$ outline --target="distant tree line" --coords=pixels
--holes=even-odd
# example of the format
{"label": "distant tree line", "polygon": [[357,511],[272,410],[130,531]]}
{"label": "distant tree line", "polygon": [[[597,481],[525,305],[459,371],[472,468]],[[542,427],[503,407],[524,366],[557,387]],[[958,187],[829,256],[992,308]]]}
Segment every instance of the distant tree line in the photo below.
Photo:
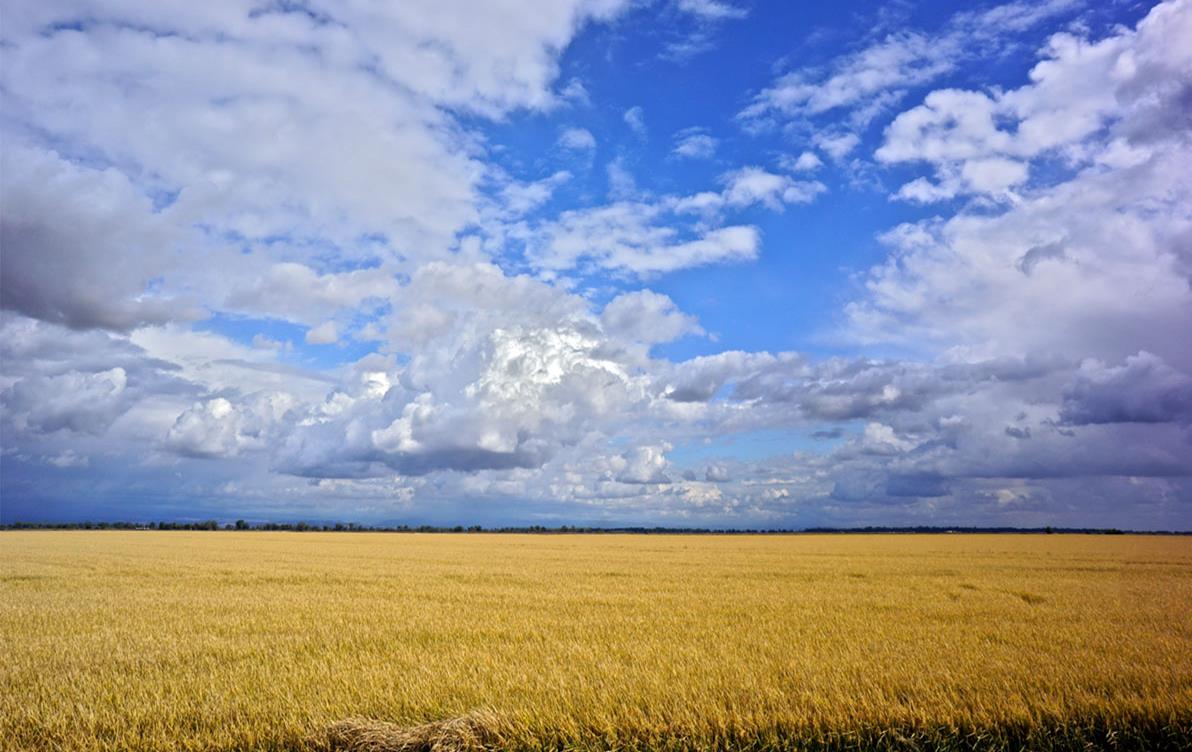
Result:
{"label": "distant tree line", "polygon": [[0,530],[129,530],[238,531],[341,532],[495,533],[540,534],[679,534],[702,535],[821,534],[865,533],[870,534],[1015,534],[1050,534],[1054,533],[1119,535],[1130,533],[1169,535],[1191,535],[1192,531],[1139,531],[1110,528],[1070,528],[1044,527],[1040,528],[992,527],[941,527],[937,526],[883,527],[870,526],[849,528],[821,527],[798,529],[735,529],[646,527],[528,526],[484,527],[480,525],[461,526],[402,525],[364,525],[352,522],[346,523],[269,522],[251,523],[242,519],[223,523],[210,519],[199,521],[168,521],[146,522],[113,521],[55,522],[16,522],[0,526]]}

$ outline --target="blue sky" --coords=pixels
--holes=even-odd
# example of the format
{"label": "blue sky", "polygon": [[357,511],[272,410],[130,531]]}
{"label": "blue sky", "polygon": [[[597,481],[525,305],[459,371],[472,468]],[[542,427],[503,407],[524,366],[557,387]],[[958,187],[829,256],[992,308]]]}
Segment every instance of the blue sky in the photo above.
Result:
{"label": "blue sky", "polygon": [[0,520],[201,518],[474,524],[644,524],[743,527],[934,524],[1192,527],[1192,212],[1189,153],[1192,8],[1188,2],[777,3],[712,0],[506,0],[498,3],[412,2],[384,10],[356,3],[190,5],[66,2],[9,10],[3,32],[3,201],[0,294]]}

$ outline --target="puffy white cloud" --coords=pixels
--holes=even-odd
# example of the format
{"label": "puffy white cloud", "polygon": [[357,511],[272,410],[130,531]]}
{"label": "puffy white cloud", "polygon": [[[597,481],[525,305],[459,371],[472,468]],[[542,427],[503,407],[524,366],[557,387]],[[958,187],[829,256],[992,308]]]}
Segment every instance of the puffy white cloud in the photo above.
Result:
{"label": "puffy white cloud", "polygon": [[[924,222],[900,227],[885,238],[898,255],[869,273],[866,297],[848,306],[853,335],[867,341],[886,338],[920,342],[967,343],[986,355],[1043,352],[1062,353],[1073,359],[1090,356],[1117,361],[1144,348],[1186,368],[1189,354],[1180,342],[1192,297],[1187,282],[1186,240],[1191,220],[1182,208],[1192,195],[1192,188],[1182,167],[1192,156],[1187,145],[1172,144],[1143,164],[1121,170],[1090,167],[1069,181],[1025,198],[1005,212],[989,215],[963,213],[943,222]],[[1048,326],[1037,326],[1039,311],[1047,311]]]}
{"label": "puffy white cloud", "polygon": [[422,268],[404,288],[389,331],[392,344],[410,355],[407,363],[399,368],[391,361],[361,364],[360,381],[337,388],[321,403],[308,402],[276,446],[275,467],[284,472],[315,477],[419,476],[446,470],[473,472],[541,467],[554,456],[593,433],[608,430],[648,397],[645,380],[630,371],[641,358],[625,349],[638,341],[616,311],[636,306],[651,313],[662,326],[694,326],[682,314],[647,294],[623,299],[609,315],[609,335],[583,299],[526,276],[508,277],[493,266],[432,264]]}
{"label": "puffy white cloud", "polygon": [[794,158],[787,156],[784,157],[781,163],[784,169],[796,172],[812,172],[820,168],[823,164],[822,160],[812,151],[804,151]]}
{"label": "puffy white cloud", "polygon": [[508,276],[497,267],[488,263],[458,264],[436,262],[425,265],[415,272],[396,300],[387,331],[392,346],[399,351],[419,355],[414,364],[433,362],[444,370],[449,368],[450,359],[439,361],[436,349],[469,348],[496,329],[519,326],[546,327],[557,325],[580,327],[591,325],[586,300],[524,275]]}
{"label": "puffy white cloud", "polygon": [[[97,9],[73,3],[24,9],[10,14],[6,26],[11,37],[75,22],[99,19],[136,29],[184,32],[189,38],[206,38],[218,32],[234,42],[321,45],[333,61],[353,62],[371,54],[381,74],[438,103],[487,111],[522,106],[540,107],[551,104],[550,85],[557,75],[557,55],[582,23],[590,19],[607,19],[623,6],[615,0],[581,0],[534,6],[532,14],[519,0],[503,0],[478,7],[468,2],[418,0],[396,7],[376,8],[364,2],[336,3],[314,2],[301,11],[281,8],[260,11],[248,3],[228,3],[206,8],[191,8],[183,4],[159,3],[148,9],[123,3],[108,3]],[[523,18],[516,26],[504,23],[513,16]],[[504,28],[502,35],[491,35],[492,28]]]}
{"label": "puffy white cloud", "polygon": [[995,157],[965,161],[958,167],[943,164],[937,171],[937,183],[921,177],[905,184],[894,194],[895,198],[921,203],[930,203],[953,198],[962,194],[981,194],[1013,202],[1020,199],[1011,189],[1026,182],[1029,176],[1029,166],[1022,162]]}
{"label": "puffy white cloud", "polygon": [[258,393],[235,403],[223,397],[216,397],[199,402],[179,415],[165,437],[165,444],[171,450],[183,455],[202,458],[233,457],[248,449],[262,449],[267,447],[272,433],[276,431],[286,412],[297,404],[290,394],[276,393]]}
{"label": "puffy white cloud", "polygon": [[[453,114],[460,110],[497,118],[518,107],[549,109],[560,101],[552,91],[561,50],[585,22],[611,18],[623,4],[614,0],[575,0],[527,10],[515,0],[476,6],[463,2],[417,2],[381,9],[358,3],[261,8],[247,1],[202,8],[169,1],[142,8],[123,3],[67,3],[11,10],[2,33],[5,52],[4,248],[4,274],[3,305],[47,320],[126,331],[139,324],[191,318],[232,291],[237,304],[249,304],[252,293],[230,282],[260,276],[271,262],[303,264],[321,275],[343,271],[325,266],[327,247],[355,266],[444,255],[463,226],[478,220],[481,183],[490,174],[474,135],[462,130]],[[252,256],[238,254],[229,246],[254,245]],[[294,317],[291,306],[268,314]],[[64,262],[82,273],[61,275]]]}
{"label": "puffy white cloud", "polygon": [[722,179],[726,185],[723,197],[726,203],[732,206],[741,207],[759,203],[773,210],[781,210],[783,204],[809,203],[819,194],[827,190],[823,184],[817,181],[796,181],[786,176],[774,174],[757,167],[745,167],[727,174]]}
{"label": "puffy white cloud", "polygon": [[[899,115],[886,129],[884,142],[875,155],[884,162],[925,161],[936,165],[940,184],[934,187],[920,180],[903,187],[899,196],[921,201],[949,198],[961,192],[996,195],[1027,180],[1028,169],[1023,160],[1058,151],[1078,164],[1089,160],[1080,144],[1108,126],[1140,146],[1171,138],[1170,124],[1186,118],[1187,81],[1192,74],[1192,56],[1181,41],[1192,33],[1192,12],[1186,2],[1161,3],[1133,30],[1123,30],[1093,43],[1063,32],[1050,37],[1043,59],[1030,71],[1031,83],[1011,91],[990,93],[948,89],[931,92],[922,104]],[[1146,156],[1136,151],[1131,160],[1139,164]],[[1125,146],[1119,139],[1114,146],[1119,153]],[[1092,155],[1102,150],[1094,143]]]}
{"label": "puffy white cloud", "polygon": [[[206,42],[199,29],[173,26],[187,17],[166,14],[159,19],[116,20],[82,32],[63,30],[18,40],[7,52],[6,82],[14,118],[36,118],[35,126],[130,172],[154,176],[155,188],[176,195],[172,213],[178,224],[197,222],[254,238],[285,234],[326,235],[346,245],[362,231],[388,234],[397,244],[430,243],[442,248],[459,225],[473,218],[474,187],[481,170],[458,146],[460,137],[432,103],[398,91],[354,65],[363,50],[350,51],[350,35],[329,32],[334,26],[317,26],[302,14],[265,14],[243,19],[245,38]],[[412,164],[427,168],[419,180],[410,177]]]}
{"label": "puffy white cloud", "polygon": [[637,447],[623,455],[623,464],[616,477],[619,482],[637,484],[668,483],[669,479],[666,474],[666,469],[668,464],[664,453],[670,447],[663,445]]}
{"label": "puffy white cloud", "polygon": [[[443,358],[418,357],[405,372],[396,373],[385,393],[339,392],[298,424],[282,443],[277,466],[286,472],[321,477],[360,477],[393,473],[415,476],[442,470],[468,471],[540,467],[564,446],[575,443],[644,395],[641,387],[622,365],[601,352],[602,341],[594,334],[567,327],[543,328],[514,327],[494,330],[474,340],[457,341]],[[438,372],[438,363],[452,370],[450,374]]]}
{"label": "puffy white cloud", "polygon": [[923,159],[930,161],[962,160],[1008,150],[1011,143],[1011,135],[998,129],[994,120],[997,105],[989,95],[979,92],[945,89],[931,92],[925,99],[924,104],[902,113],[886,129],[885,142],[876,153],[878,159],[889,162]]}
{"label": "puffy white cloud", "polygon": [[704,334],[695,317],[683,313],[668,296],[647,289],[620,295],[609,302],[602,311],[601,321],[605,331],[630,341],[652,344],[668,342],[687,334]]}

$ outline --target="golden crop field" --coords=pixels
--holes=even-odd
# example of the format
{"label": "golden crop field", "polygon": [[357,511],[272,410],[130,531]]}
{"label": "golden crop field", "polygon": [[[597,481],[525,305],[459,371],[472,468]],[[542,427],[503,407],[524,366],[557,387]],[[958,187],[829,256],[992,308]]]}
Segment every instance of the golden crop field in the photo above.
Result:
{"label": "golden crop field", "polygon": [[0,533],[0,744],[4,750],[363,750],[459,748],[617,750],[737,749],[1188,748],[1192,740],[1192,538],[1128,536],[900,535],[700,536],[30,531]]}

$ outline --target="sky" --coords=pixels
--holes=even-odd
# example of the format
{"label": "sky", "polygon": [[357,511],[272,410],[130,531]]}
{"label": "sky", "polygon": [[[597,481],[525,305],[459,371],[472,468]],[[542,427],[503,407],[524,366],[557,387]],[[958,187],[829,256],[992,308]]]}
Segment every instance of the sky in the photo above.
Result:
{"label": "sky", "polygon": [[304,2],[61,1],[6,6],[0,47],[0,521],[164,520],[349,521],[369,524],[644,525],[745,528],[888,525],[988,525],[1192,529],[1192,1],[867,2],[799,3],[753,0],[443,0]]}

